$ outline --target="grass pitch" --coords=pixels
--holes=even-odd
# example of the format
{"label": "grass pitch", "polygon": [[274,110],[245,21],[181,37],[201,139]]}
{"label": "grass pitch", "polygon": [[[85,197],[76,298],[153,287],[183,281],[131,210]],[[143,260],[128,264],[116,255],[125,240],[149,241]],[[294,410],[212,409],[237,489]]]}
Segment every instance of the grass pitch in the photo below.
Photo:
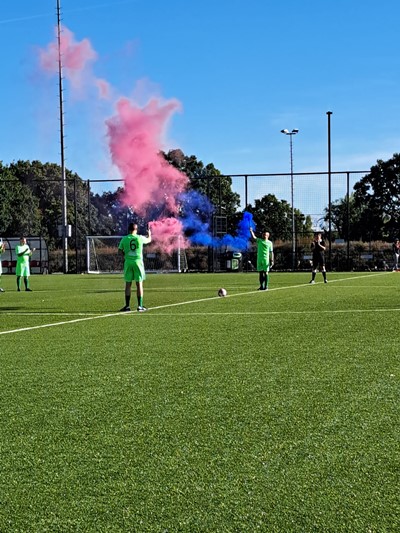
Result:
{"label": "grass pitch", "polygon": [[[2,276],[5,293],[0,294],[0,454],[0,532],[247,532],[394,532],[400,530],[399,472],[400,452],[399,273],[329,273],[329,283],[309,285],[310,274],[272,274],[269,292],[258,291],[257,273],[149,275],[145,283],[146,314],[116,312],[124,305],[123,282],[119,276],[31,276],[32,293],[16,292],[15,277]],[[218,287],[226,287],[229,297],[217,298]]]}

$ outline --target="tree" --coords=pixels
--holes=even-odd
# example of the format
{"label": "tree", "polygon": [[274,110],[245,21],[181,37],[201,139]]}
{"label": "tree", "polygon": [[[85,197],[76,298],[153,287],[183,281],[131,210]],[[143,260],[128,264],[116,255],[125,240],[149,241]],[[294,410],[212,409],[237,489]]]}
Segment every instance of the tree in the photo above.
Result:
{"label": "tree", "polygon": [[170,150],[167,154],[163,154],[166,160],[176,168],[188,176],[191,188],[206,196],[214,206],[218,214],[229,216],[235,214],[240,204],[240,195],[232,190],[232,178],[228,176],[222,176],[220,171],[214,167],[212,163],[205,165],[193,155],[187,157],[180,149]]}
{"label": "tree", "polygon": [[99,235],[123,235],[127,233],[128,224],[134,215],[133,210],[129,207],[125,206],[122,201],[123,193],[124,190],[121,186],[115,192],[107,191],[100,195],[97,194],[93,196],[92,201],[93,208],[95,208],[97,212],[97,222],[95,227],[93,233]]}
{"label": "tree", "polygon": [[[273,239],[288,240],[292,240],[292,210],[290,204],[284,200],[278,200],[274,194],[268,194],[259,199],[255,199],[254,206],[250,205],[245,209],[253,214],[254,221],[258,228],[270,231]],[[295,223],[295,230],[296,234],[306,233],[311,231],[312,222],[309,216],[305,217],[298,209],[294,209]]]}
{"label": "tree", "polygon": [[354,185],[354,207],[360,211],[359,226],[359,237],[363,240],[378,240],[386,238],[390,235],[396,235],[398,231],[400,219],[400,154],[394,154],[392,158],[387,161],[378,160],[376,165],[372,166],[370,172]]}
{"label": "tree", "polygon": [[0,164],[0,235],[10,235],[19,236],[23,234],[30,235],[40,233],[41,221],[41,216],[37,199],[33,194],[29,187],[15,180],[13,175],[8,168]]}
{"label": "tree", "polygon": [[[45,238],[50,249],[56,246],[60,240],[57,227],[62,224],[62,182],[61,167],[54,163],[43,163],[39,161],[20,161],[9,165],[9,173],[20,183],[28,188],[37,201],[40,215],[40,225],[34,232],[30,231],[30,235],[39,234]],[[70,245],[73,249],[75,245],[75,229],[77,244],[84,241],[88,227],[88,211],[87,207],[88,199],[87,184],[76,174],[66,169],[67,215],[67,223],[73,226],[73,237],[70,241]],[[96,213],[92,213],[92,217],[96,220]]]}
{"label": "tree", "polygon": [[[1,193],[0,214],[0,227],[3,235],[14,236],[23,233],[30,235],[40,235],[45,238],[50,249],[58,246],[60,242],[58,227],[62,222],[62,190],[61,169],[59,165],[52,163],[42,163],[38,161],[18,161],[7,166],[0,165],[0,189]],[[102,224],[98,223],[99,216],[97,208],[92,205],[88,206],[88,184],[81,179],[78,175],[66,169],[67,209],[67,222],[73,226],[73,237],[69,240],[71,248],[83,244],[88,233],[89,211],[91,223],[100,233],[104,233],[105,220],[101,220]],[[90,200],[94,197],[90,193]]]}
{"label": "tree", "polygon": [[[333,228],[337,233],[338,238],[349,240],[359,240],[362,232],[360,221],[362,210],[360,207],[356,207],[355,202],[354,194],[350,194],[349,198],[345,197],[337,200],[331,204],[331,223]],[[329,224],[329,212],[328,208],[325,208],[324,223]]]}

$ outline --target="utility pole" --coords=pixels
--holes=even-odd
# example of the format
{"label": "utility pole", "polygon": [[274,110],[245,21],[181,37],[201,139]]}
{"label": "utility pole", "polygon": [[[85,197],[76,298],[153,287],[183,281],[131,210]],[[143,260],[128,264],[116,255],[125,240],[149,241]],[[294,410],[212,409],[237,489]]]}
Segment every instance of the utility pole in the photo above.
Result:
{"label": "utility pole", "polygon": [[332,236],[331,213],[332,196],[331,192],[332,188],[331,181],[332,174],[331,169],[331,118],[332,112],[328,110],[327,114],[328,120],[328,227],[329,253],[328,255],[329,261],[328,261],[330,270],[332,267]]}
{"label": "utility pole", "polygon": [[293,135],[296,135],[299,131],[298,129],[294,129],[291,131],[284,129],[280,132],[289,136],[290,142],[290,165],[291,187],[291,205],[292,213],[291,211],[292,225],[292,270],[295,271],[296,257],[296,240],[295,221],[294,198],[294,184],[293,161],[293,143],[292,139]]}
{"label": "utility pole", "polygon": [[64,120],[63,97],[63,71],[62,64],[61,41],[61,18],[60,13],[61,9],[60,4],[60,0],[57,0],[57,27],[58,49],[58,74],[59,96],[59,110],[60,132],[61,169],[61,186],[62,208],[62,220],[60,234],[62,239],[63,259],[63,272],[68,273],[68,238],[69,230],[67,218],[67,188],[65,166],[64,141]]}

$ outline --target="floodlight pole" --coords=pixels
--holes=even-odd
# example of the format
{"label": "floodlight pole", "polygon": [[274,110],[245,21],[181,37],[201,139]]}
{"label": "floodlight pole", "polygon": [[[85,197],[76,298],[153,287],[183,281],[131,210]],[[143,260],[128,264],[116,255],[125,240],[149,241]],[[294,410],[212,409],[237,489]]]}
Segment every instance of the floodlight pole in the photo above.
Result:
{"label": "floodlight pole", "polygon": [[298,129],[294,129],[289,132],[286,128],[280,131],[282,133],[289,136],[290,144],[290,165],[291,187],[291,206],[292,214],[291,212],[292,222],[292,270],[295,271],[296,242],[295,225],[294,197],[294,184],[293,161],[293,142],[292,137],[300,131]]}
{"label": "floodlight pole", "polygon": [[329,259],[328,264],[329,262],[329,268],[332,268],[332,241],[331,210],[331,206],[332,202],[331,193],[332,186],[331,185],[331,179],[332,175],[331,168],[331,118],[332,112],[328,110],[327,114],[328,120],[328,236],[329,244],[328,242],[329,249],[328,247],[329,252],[328,255]]}
{"label": "floodlight pole", "polygon": [[67,218],[67,190],[65,166],[64,145],[64,121],[63,98],[63,73],[61,47],[61,31],[60,0],[57,0],[57,28],[58,50],[58,74],[59,96],[59,109],[60,131],[61,172],[61,176],[62,218],[61,231],[63,255],[63,272],[68,273],[68,241]]}

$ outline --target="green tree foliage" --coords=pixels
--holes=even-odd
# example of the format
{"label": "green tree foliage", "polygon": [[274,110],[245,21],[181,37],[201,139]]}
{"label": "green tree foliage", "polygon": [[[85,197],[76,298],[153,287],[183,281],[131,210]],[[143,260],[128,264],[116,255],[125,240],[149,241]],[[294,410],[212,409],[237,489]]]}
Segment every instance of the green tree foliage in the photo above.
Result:
{"label": "green tree foliage", "polygon": [[190,188],[199,192],[207,197],[214,206],[217,214],[229,216],[235,214],[240,204],[240,195],[232,190],[232,178],[228,176],[222,176],[220,171],[214,167],[212,163],[205,165],[193,155],[189,156],[184,155],[180,149],[174,149],[163,155],[167,161],[176,168],[188,176],[190,183]]}
{"label": "green tree foliage", "polygon": [[124,190],[121,186],[115,191],[106,191],[101,195],[95,194],[92,199],[93,210],[95,208],[97,213],[96,226],[92,228],[94,230],[92,234],[103,235],[122,235],[126,234],[128,224],[134,216],[133,210],[123,204],[122,199]]}
{"label": "green tree foliage", "polygon": [[[268,194],[259,199],[255,199],[254,206],[248,205],[246,210],[252,213],[258,231],[266,230],[270,232],[273,239],[288,240],[292,240],[292,209],[289,203],[284,200],[278,200],[274,194]],[[312,228],[312,222],[309,216],[305,217],[298,209],[294,209],[295,227],[295,231],[297,235],[311,232]]]}
{"label": "green tree foliage", "polygon": [[[350,194],[350,196],[339,199],[331,204],[331,223],[333,231],[336,233],[337,238],[353,240],[359,240],[362,232],[361,224],[360,222],[362,210],[361,206],[356,206],[354,194]],[[328,208],[325,208],[325,212],[324,221],[327,226],[329,222],[329,212]]]}
{"label": "green tree foliage", "polygon": [[12,235],[19,236],[23,234],[29,235],[40,233],[41,219],[38,199],[33,194],[30,188],[26,185],[15,180],[11,172],[6,168],[1,165],[0,170],[0,235]]}
{"label": "green tree foliage", "polygon": [[[354,207],[359,210],[358,229],[358,238],[365,240],[378,240],[390,237],[397,234],[399,230],[400,214],[400,154],[394,154],[392,158],[386,161],[378,160],[376,165],[372,166],[370,172],[354,185]],[[386,216],[391,217],[388,222]]]}
{"label": "green tree foliage", "polygon": [[[62,190],[61,169],[59,165],[52,163],[42,163],[38,161],[18,161],[7,166],[0,163],[0,234],[6,236],[19,236],[22,232],[28,235],[40,235],[45,238],[50,248],[60,247],[61,240],[58,233],[58,227],[62,222]],[[136,215],[122,203],[123,188],[98,194],[91,193],[89,182],[84,181],[76,174],[66,169],[67,207],[67,219],[73,230],[72,238],[68,241],[71,248],[84,247],[86,235],[108,235],[125,234],[128,222]],[[215,214],[227,216],[229,233],[234,235],[243,213],[239,211],[240,195],[232,190],[232,179],[228,176],[224,176],[211,164],[205,165],[194,156],[185,156],[181,150],[173,150],[164,155],[166,160],[188,176],[188,188],[206,196],[214,206]],[[291,240],[292,234],[292,215],[291,206],[285,201],[280,201],[273,195],[267,195],[246,207],[254,216],[258,229],[269,228],[274,239]],[[295,214],[296,234],[300,234],[311,230],[311,220],[296,209]]]}
{"label": "green tree foliage", "polygon": [[[62,192],[61,169],[58,165],[51,163],[42,163],[38,161],[19,161],[8,166],[0,165],[1,209],[1,228],[2,234],[10,236],[18,236],[22,233],[29,235],[39,235],[45,238],[50,248],[57,246],[60,240],[58,233],[58,227],[62,221]],[[87,185],[78,175],[66,170],[67,192],[67,220],[77,232],[70,241],[71,247],[84,242],[88,227],[88,197]],[[97,219],[97,212],[93,215]]]}

